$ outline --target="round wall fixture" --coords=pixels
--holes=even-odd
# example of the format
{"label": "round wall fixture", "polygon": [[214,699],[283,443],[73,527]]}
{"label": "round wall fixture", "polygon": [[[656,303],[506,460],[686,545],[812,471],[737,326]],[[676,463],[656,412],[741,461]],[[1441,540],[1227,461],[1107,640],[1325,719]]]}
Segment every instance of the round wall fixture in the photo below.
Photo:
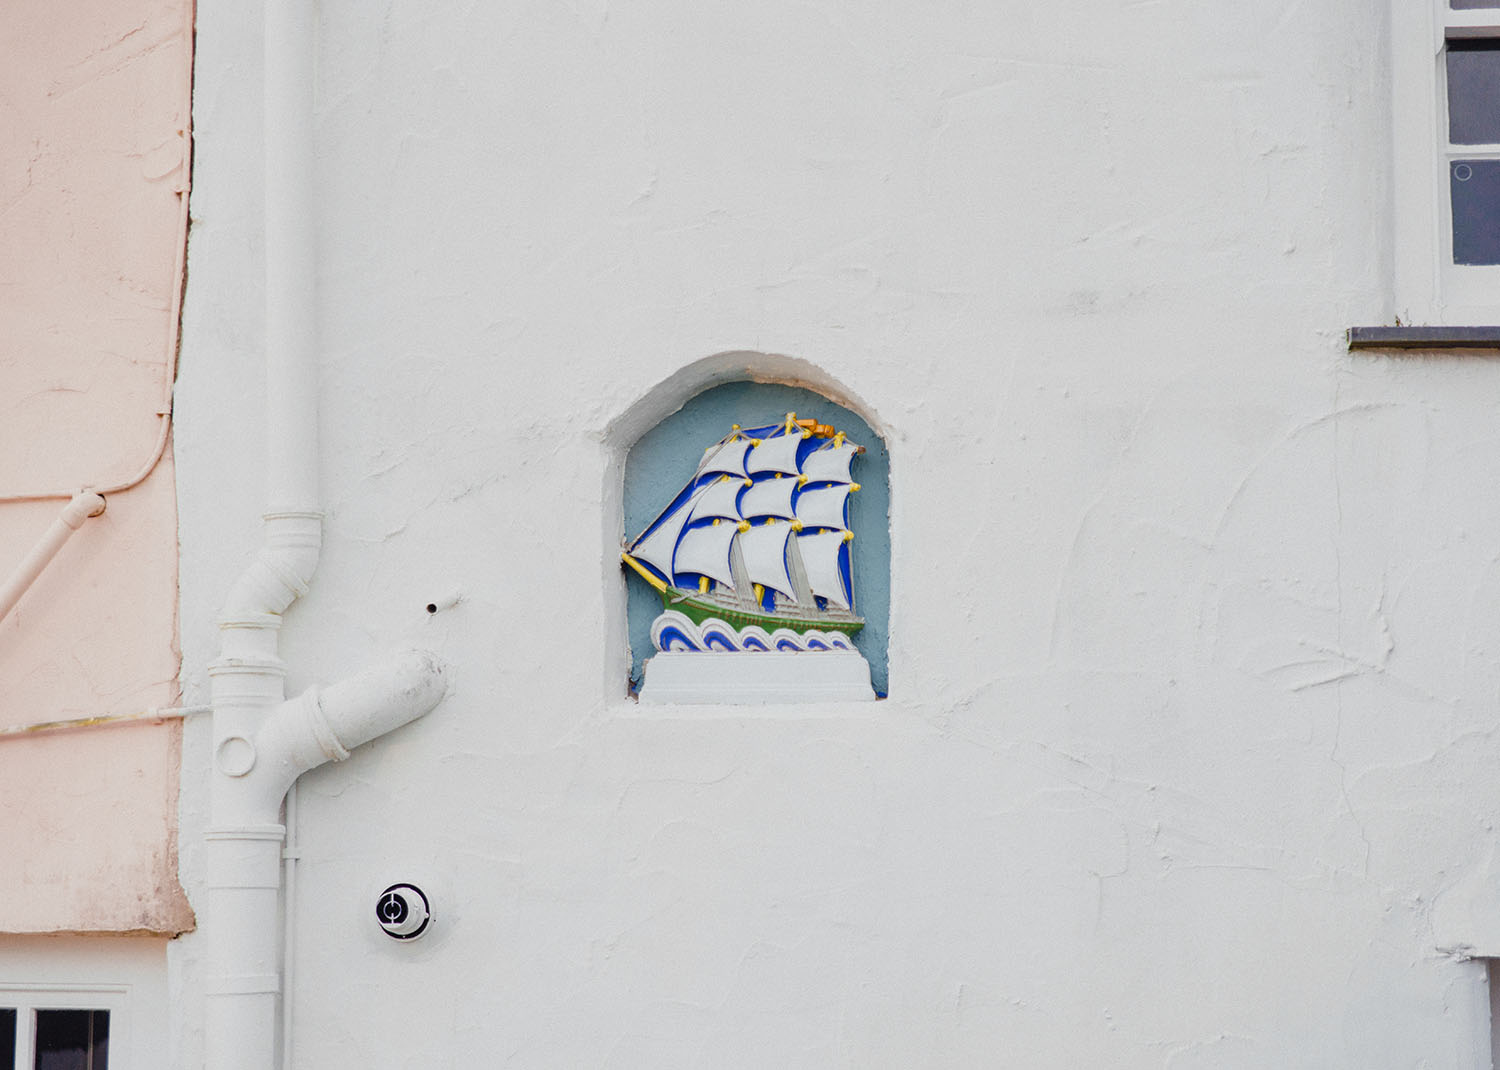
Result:
{"label": "round wall fixture", "polygon": [[398,883],[387,888],[377,897],[376,916],[383,931],[394,939],[409,940],[419,937],[425,932],[431,919],[429,902],[422,890],[408,883]]}

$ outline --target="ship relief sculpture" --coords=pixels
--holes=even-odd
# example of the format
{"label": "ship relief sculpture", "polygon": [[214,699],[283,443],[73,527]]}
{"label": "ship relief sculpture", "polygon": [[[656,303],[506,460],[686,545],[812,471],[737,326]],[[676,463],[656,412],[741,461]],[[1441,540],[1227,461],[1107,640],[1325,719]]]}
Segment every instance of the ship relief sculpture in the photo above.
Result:
{"label": "ship relief sculpture", "polygon": [[672,701],[796,701],[808,698],[870,698],[868,667],[850,639],[865,625],[854,606],[849,498],[861,488],[852,475],[853,462],[865,450],[829,425],[788,413],[781,423],[755,427],[734,426],[726,436],[706,448],[692,478],[622,554],[623,561],[658,592],[664,608],[650,629],[657,655],[647,663],[642,698]]}

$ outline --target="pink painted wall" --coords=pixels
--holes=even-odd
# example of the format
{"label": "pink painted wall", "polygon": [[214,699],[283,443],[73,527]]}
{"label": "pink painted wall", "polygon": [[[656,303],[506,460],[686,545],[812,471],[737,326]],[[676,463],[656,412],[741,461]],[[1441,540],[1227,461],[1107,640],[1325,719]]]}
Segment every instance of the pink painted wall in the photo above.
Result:
{"label": "pink painted wall", "polygon": [[[152,458],[171,377],[188,175],[192,11],[189,0],[82,0],[62,12],[47,0],[14,0],[6,5],[6,62],[0,66],[0,325],[0,576],[6,575],[54,519],[65,500],[7,502],[9,496],[125,483]],[[192,914],[176,879],[176,813],[180,726],[170,721],[0,740],[0,893],[7,904],[5,931],[179,931],[192,926]],[[0,725],[173,706],[178,696],[176,517],[170,449],[141,484],[108,496],[107,512],[84,526],[0,626]]]}

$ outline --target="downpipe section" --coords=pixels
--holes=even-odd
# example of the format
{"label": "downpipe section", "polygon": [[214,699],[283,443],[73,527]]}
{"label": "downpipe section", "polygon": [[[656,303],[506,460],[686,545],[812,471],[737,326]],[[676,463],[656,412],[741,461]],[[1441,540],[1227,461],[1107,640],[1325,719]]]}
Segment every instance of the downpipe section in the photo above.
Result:
{"label": "downpipe section", "polygon": [[[429,713],[443,697],[448,687],[447,667],[431,653],[416,651],[324,689],[313,688],[270,709],[253,732],[216,734],[213,812],[216,825],[207,833],[208,913],[214,935],[208,989],[207,1065],[215,1070],[269,1070],[277,1065],[276,1032],[281,981],[279,950],[282,849],[286,831],[280,819],[280,807],[289,788],[303,773],[327,762],[347,759],[353,749]],[[252,693],[269,683],[261,674],[248,673]]]}
{"label": "downpipe section", "polygon": [[220,656],[207,668],[212,682],[216,763],[227,739],[252,739],[270,712],[284,700],[285,665],[279,654],[279,632],[283,614],[296,599],[306,594],[321,553],[322,514],[311,510],[266,514],[263,519],[262,544],[255,558],[233,583],[219,616]]}
{"label": "downpipe section", "polygon": [[314,87],[317,11],[315,0],[266,0],[263,10],[266,431],[267,511],[262,550],[229,591],[220,617],[221,654],[210,667],[214,713],[214,769],[210,783],[212,827],[207,836],[209,963],[206,1063],[213,1070],[270,1070],[291,1057],[277,1058],[277,1002],[282,986],[279,953],[282,854],[286,831],[281,818],[282,800],[299,775],[428,712],[446,692],[445,668],[430,654],[416,653],[333,686],[284,702],[284,666],[277,644],[282,614],[308,590],[320,553],[316,232]]}

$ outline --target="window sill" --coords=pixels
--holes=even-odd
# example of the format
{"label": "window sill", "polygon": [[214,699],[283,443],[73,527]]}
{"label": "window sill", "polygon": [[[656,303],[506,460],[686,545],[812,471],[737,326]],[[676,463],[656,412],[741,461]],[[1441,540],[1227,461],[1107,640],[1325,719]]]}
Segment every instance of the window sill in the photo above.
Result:
{"label": "window sill", "polygon": [[1348,328],[1347,337],[1349,350],[1383,349],[1449,350],[1456,349],[1500,350],[1500,326],[1373,326]]}

